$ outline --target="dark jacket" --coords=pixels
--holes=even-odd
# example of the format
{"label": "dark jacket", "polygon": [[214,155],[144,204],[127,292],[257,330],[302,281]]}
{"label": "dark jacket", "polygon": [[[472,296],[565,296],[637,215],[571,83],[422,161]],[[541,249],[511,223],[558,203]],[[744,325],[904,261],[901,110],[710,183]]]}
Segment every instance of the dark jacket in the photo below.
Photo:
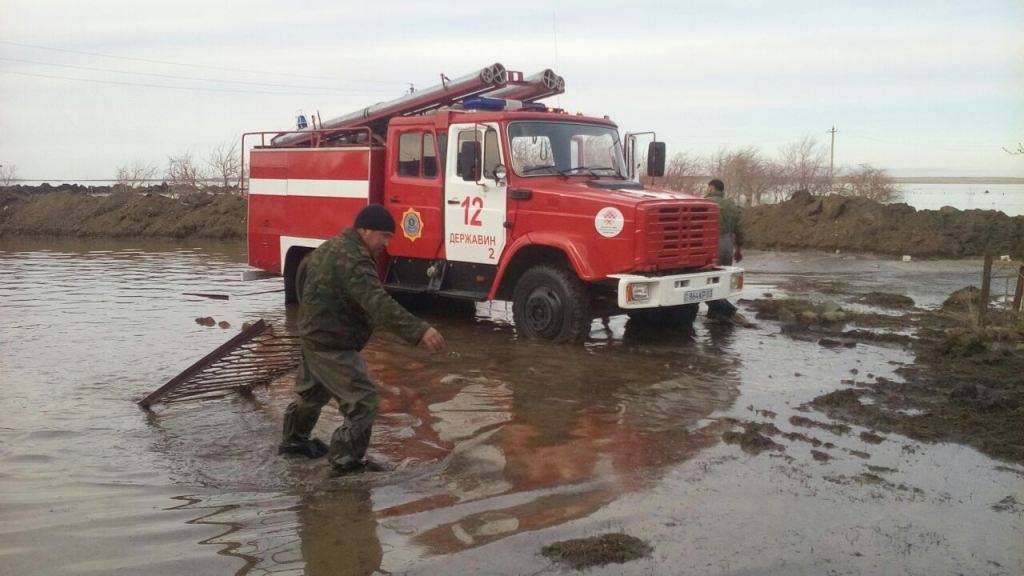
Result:
{"label": "dark jacket", "polygon": [[329,239],[306,257],[306,267],[298,318],[299,332],[304,344],[321,348],[345,350],[362,350],[376,327],[384,327],[412,344],[419,342],[429,325],[410,313],[387,293],[380,280],[375,260],[355,229],[349,228],[340,235]]}

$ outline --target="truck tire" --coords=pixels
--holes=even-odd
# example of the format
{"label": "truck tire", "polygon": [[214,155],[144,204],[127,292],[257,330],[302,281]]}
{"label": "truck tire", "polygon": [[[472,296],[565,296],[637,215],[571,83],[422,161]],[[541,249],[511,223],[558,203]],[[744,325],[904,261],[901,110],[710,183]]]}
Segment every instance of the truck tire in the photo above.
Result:
{"label": "truck tire", "polygon": [[513,317],[517,332],[527,338],[545,340],[558,343],[565,342],[577,343],[584,341],[590,332],[591,318],[589,312],[589,300],[584,285],[570,269],[550,265],[537,265],[527,270],[519,279],[513,291]]}
{"label": "truck tire", "polygon": [[640,324],[653,327],[664,328],[691,326],[697,318],[699,308],[699,304],[688,304],[684,305],[632,310],[627,313],[630,319]]}

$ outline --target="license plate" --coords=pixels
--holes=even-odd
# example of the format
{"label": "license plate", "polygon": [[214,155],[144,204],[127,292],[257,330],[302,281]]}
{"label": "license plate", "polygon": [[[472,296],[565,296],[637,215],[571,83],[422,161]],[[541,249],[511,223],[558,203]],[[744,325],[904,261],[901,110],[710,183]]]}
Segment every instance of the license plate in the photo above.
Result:
{"label": "license plate", "polygon": [[702,302],[711,299],[713,294],[713,289],[709,288],[704,289],[686,291],[684,294],[684,303]]}

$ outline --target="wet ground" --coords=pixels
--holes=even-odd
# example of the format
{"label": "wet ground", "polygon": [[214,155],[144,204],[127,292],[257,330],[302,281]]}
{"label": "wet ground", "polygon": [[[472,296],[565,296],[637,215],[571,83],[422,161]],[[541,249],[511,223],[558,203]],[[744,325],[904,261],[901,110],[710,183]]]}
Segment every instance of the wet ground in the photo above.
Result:
{"label": "wet ground", "polygon": [[[434,355],[377,337],[365,354],[384,396],[371,452],[399,467],[396,472],[331,481],[324,463],[276,456],[281,414],[291,395],[288,377],[253,395],[160,406],[150,415],[133,403],[258,317],[288,327],[281,293],[251,294],[277,288],[277,281],[239,282],[244,256],[235,244],[182,247],[162,243],[2,241],[0,254],[0,574],[454,574],[573,573],[541,552],[553,543],[614,533],[638,537],[651,552],[627,563],[588,568],[588,574],[1018,574],[1024,571],[1024,467],[955,443],[929,442],[832,419],[809,403],[858,379],[902,381],[898,368],[915,362],[913,351],[898,342],[829,346],[784,334],[774,319],[747,330],[697,322],[694,332],[653,333],[614,316],[607,328],[597,321],[584,347],[545,346],[517,340],[505,304],[479,305],[475,316],[432,318],[449,340],[449,353]],[[923,307],[936,307],[954,289],[977,282],[977,261],[904,262],[810,253],[750,253],[746,299],[806,295],[841,301],[845,309],[892,315],[892,309],[851,302],[869,291],[902,292]],[[340,420],[329,407],[316,430],[325,439]],[[228,301],[186,296],[184,292],[229,294]],[[197,316],[227,322],[230,328],[196,324]]]}

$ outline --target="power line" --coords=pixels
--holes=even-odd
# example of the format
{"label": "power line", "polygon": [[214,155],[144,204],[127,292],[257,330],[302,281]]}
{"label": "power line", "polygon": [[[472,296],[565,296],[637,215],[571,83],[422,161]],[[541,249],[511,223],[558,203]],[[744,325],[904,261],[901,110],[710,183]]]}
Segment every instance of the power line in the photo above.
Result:
{"label": "power line", "polygon": [[[216,66],[170,61],[124,56],[69,49],[22,43],[0,40],[0,44],[43,50],[131,61],[143,62],[153,64],[168,65],[234,72],[251,73],[265,75],[272,75],[324,80],[324,76],[309,75],[262,70]],[[402,82],[375,80],[360,78],[352,78],[346,81],[387,85],[393,86]]]}
{"label": "power line", "polygon": [[282,88],[307,89],[341,92],[364,93],[382,93],[382,90],[343,89],[320,86],[307,86],[243,81],[235,80],[221,80],[208,78],[184,76],[149,72],[139,72],[84,66],[52,63],[20,59],[0,57],[0,61],[12,62],[72,69],[154,77],[183,80],[220,83],[254,86],[260,86]]}
{"label": "power line", "polygon": [[209,88],[140,83],[110,80],[105,80],[41,74],[37,74],[4,70],[0,70],[0,74],[10,74],[29,77],[64,80],[113,85],[142,87],[175,90],[195,91],[225,93],[250,94],[256,94],[280,96],[296,96],[297,94],[285,92],[259,91],[251,90]]}

